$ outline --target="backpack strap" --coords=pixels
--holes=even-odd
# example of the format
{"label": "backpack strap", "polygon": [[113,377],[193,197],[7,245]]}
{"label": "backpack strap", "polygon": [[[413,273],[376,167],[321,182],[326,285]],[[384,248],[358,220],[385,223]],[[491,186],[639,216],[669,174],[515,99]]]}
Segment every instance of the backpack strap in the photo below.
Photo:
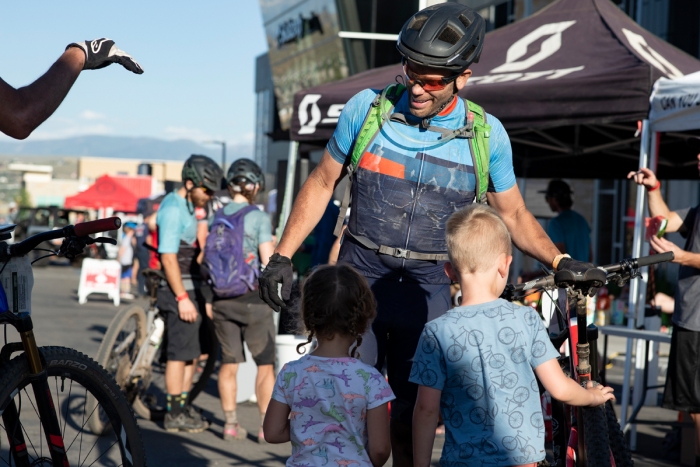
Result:
{"label": "backpack strap", "polygon": [[483,204],[487,204],[486,194],[489,183],[489,175],[490,153],[489,142],[491,127],[487,122],[486,114],[481,106],[465,99],[465,107],[467,114],[467,122],[473,122],[473,129],[474,137],[468,139],[475,172],[476,185],[474,202],[478,202]]}
{"label": "backpack strap", "polygon": [[347,166],[348,180],[334,231],[334,234],[337,238],[341,233],[347,211],[350,205],[352,180],[353,175],[359,165],[360,161],[366,150],[378,134],[383,124],[382,115],[390,112],[401,97],[406,89],[404,85],[398,83],[391,84],[375,97],[369,109],[359,133],[355,140],[351,154],[351,160],[349,165]]}

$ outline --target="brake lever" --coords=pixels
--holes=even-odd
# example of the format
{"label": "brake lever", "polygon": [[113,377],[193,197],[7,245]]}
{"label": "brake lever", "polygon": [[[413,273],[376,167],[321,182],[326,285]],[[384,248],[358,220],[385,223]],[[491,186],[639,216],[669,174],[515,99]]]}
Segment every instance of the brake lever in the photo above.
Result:
{"label": "brake lever", "polygon": [[89,245],[97,243],[108,243],[114,245],[118,244],[116,240],[109,237],[101,237],[93,238],[90,237],[86,238],[86,244]]}

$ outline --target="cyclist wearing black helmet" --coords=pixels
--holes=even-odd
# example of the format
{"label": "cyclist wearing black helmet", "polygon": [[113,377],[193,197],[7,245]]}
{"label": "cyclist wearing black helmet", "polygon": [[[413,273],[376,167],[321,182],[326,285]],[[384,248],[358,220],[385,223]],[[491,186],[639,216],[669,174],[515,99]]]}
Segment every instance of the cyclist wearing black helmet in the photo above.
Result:
{"label": "cyclist wearing black helmet", "polygon": [[167,282],[159,288],[157,297],[159,309],[166,315],[167,343],[167,360],[165,374],[168,412],[164,424],[167,431],[202,432],[208,425],[198,412],[186,403],[195,369],[195,363],[201,352],[199,336],[204,314],[204,299],[199,290],[202,279],[197,259],[200,249],[197,240],[197,222],[194,208],[205,206],[220,187],[223,174],[218,164],[208,157],[200,155],[193,155],[183,164],[182,177],[183,186],[178,190],[167,195],[161,203],[157,213],[158,239],[158,250]]}
{"label": "cyclist wearing black helmet", "polygon": [[[258,368],[255,387],[261,421],[257,436],[259,442],[264,442],[262,423],[273,389],[275,378],[273,366],[275,362],[275,330],[272,311],[268,305],[259,298],[256,288],[260,265],[266,265],[274,249],[270,217],[253,204],[258,193],[264,189],[264,175],[260,167],[251,159],[238,159],[231,164],[226,177],[228,188],[232,201],[216,213],[212,221],[211,229],[204,252],[204,259],[214,291],[213,314],[215,329],[222,351],[222,361],[218,381],[219,394],[225,419],[223,434],[224,440],[241,440],[246,438],[248,432],[239,425],[236,409],[237,376],[238,364],[246,361],[243,346],[245,342]],[[246,263],[245,269],[230,267],[238,259]],[[235,235],[237,222],[242,222],[242,233]],[[243,280],[246,275],[252,276],[249,283]]]}
{"label": "cyclist wearing black helmet", "polygon": [[[280,242],[260,280],[260,294],[278,310],[290,296],[292,277],[290,258],[321,217],[335,187],[348,168],[352,175],[352,209],[338,259],[350,263],[368,278],[378,303],[377,316],[372,327],[377,339],[377,368],[381,368],[386,357],[389,381],[396,396],[391,412],[391,431],[394,466],[412,465],[411,423],[418,386],[408,383],[413,355],[425,322],[446,313],[450,306],[450,283],[442,268],[446,261],[445,223],[452,213],[472,202],[488,202],[503,218],[516,245],[524,252],[551,266],[587,270],[590,266],[563,257],[525,206],[515,180],[509,139],[501,123],[475,103],[458,98],[457,93],[465,87],[471,74],[470,64],[479,60],[485,35],[484,20],[477,13],[458,3],[441,3],[418,12],[404,24],[396,45],[403,58],[404,81],[379,91],[367,89],[354,96],[343,109],[335,131],[320,162],[301,189]],[[360,349],[363,360],[370,354]],[[276,293],[282,283],[282,298]]]}

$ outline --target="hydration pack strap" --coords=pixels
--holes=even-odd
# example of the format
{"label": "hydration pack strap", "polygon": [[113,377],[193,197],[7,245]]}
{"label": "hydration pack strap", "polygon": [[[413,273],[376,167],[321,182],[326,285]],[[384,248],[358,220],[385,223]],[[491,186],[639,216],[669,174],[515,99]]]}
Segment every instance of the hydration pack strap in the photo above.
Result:
{"label": "hydration pack strap", "polygon": [[430,261],[446,261],[450,259],[447,254],[427,253],[417,252],[405,249],[390,247],[383,245],[379,246],[371,240],[364,236],[353,234],[348,227],[344,232],[365,248],[378,252],[380,254],[388,255],[393,257],[406,259]]}

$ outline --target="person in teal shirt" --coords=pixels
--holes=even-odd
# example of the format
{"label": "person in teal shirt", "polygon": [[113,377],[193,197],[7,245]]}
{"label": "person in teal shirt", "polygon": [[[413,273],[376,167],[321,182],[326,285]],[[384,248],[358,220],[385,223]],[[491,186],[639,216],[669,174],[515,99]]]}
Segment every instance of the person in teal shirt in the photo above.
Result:
{"label": "person in teal shirt", "polygon": [[547,233],[554,244],[563,253],[568,254],[574,259],[580,261],[592,261],[592,255],[590,234],[591,230],[587,221],[582,215],[571,209],[573,202],[571,195],[573,194],[568,184],[561,180],[552,180],[549,184],[547,190],[540,193],[545,193],[545,199],[553,211],[559,214],[548,222]]}

